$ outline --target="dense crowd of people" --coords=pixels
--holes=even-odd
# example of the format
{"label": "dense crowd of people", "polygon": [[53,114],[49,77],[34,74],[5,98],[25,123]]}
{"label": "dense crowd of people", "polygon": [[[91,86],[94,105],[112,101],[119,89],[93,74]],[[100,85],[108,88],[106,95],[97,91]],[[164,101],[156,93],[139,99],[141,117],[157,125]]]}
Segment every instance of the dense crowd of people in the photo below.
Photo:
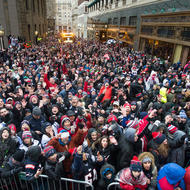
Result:
{"label": "dense crowd of people", "polygon": [[180,63],[170,63],[165,60],[125,47],[120,43],[108,44],[95,41],[78,40],[74,43],[66,44],[59,43],[59,40],[50,36],[47,40],[37,45],[27,46],[17,41],[10,44],[9,48],[0,52],[0,178],[6,178],[15,175],[22,171],[26,173],[26,180],[31,182],[43,174],[47,175],[49,179],[58,180],[62,177],[85,181],[93,184],[96,190],[106,189],[111,182],[118,181],[121,189],[132,190],[167,190],[180,190],[190,189],[189,175],[190,155],[190,61],[184,67]]}

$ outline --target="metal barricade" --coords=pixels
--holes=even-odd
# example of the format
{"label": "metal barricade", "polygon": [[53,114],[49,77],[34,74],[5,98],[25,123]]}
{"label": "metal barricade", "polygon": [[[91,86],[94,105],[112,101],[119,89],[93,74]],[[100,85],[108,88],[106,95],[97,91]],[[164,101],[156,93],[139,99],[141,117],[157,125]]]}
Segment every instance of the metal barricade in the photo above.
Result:
{"label": "metal barricade", "polygon": [[108,185],[107,190],[121,190],[121,189],[118,182],[112,182],[112,183]]}
{"label": "metal barricade", "polygon": [[26,190],[70,190],[94,190],[94,189],[93,185],[87,182],[78,180],[75,180],[67,178],[61,178],[57,180],[50,179],[47,175],[40,175],[39,178],[31,181],[26,180],[26,176],[24,172],[22,172],[17,175],[6,178],[0,178],[0,190],[21,190],[19,189]]}

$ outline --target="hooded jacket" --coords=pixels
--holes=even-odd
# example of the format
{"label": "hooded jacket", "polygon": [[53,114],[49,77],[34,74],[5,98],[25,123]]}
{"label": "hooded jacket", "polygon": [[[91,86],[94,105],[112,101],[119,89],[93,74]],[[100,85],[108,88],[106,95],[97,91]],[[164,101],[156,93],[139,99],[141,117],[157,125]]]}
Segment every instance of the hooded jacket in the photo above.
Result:
{"label": "hooded jacket", "polygon": [[185,190],[185,183],[184,181],[185,169],[184,169],[180,166],[175,163],[171,163],[164,165],[160,170],[158,174],[157,181],[157,186],[158,190],[173,190],[178,187],[179,187],[183,190]]}
{"label": "hooded jacket", "polygon": [[[100,170],[100,175],[101,177],[98,182],[97,186],[97,190],[106,190],[109,184],[113,182],[114,182],[115,174],[115,169],[112,165],[108,164],[104,164]],[[106,176],[108,173],[108,172],[112,174],[112,176],[109,180]]]}
{"label": "hooded jacket", "polygon": [[[157,168],[155,164],[154,156],[149,152],[145,152],[141,153],[138,157],[138,159],[142,162],[143,159],[147,157],[148,157],[150,158],[152,162],[151,167],[151,172],[152,176],[150,185],[149,186],[155,189],[156,188],[157,180],[157,175],[158,171],[157,173]],[[146,176],[146,173],[145,174]]]}

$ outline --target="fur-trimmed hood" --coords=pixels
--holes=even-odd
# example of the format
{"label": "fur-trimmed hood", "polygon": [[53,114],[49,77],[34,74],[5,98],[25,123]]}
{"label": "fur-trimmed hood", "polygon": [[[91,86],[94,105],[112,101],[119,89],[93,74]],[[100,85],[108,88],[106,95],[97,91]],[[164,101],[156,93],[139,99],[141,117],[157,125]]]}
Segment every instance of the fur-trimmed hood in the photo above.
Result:
{"label": "fur-trimmed hood", "polygon": [[138,157],[138,158],[142,163],[142,161],[145,157],[149,157],[152,161],[152,167],[154,170],[155,164],[155,160],[153,154],[149,152],[145,152],[141,153]]}

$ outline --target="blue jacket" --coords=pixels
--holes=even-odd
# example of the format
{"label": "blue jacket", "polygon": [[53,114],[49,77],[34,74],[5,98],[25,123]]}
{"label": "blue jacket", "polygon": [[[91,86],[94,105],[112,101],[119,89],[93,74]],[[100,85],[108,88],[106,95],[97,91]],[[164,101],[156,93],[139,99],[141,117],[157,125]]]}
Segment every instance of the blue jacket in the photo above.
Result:
{"label": "blue jacket", "polygon": [[173,190],[178,187],[183,188],[181,189],[185,190],[185,183],[184,181],[185,169],[178,165],[179,164],[173,163],[169,163],[165,165],[160,169],[160,170],[158,174],[157,180],[157,184],[158,190]]}

